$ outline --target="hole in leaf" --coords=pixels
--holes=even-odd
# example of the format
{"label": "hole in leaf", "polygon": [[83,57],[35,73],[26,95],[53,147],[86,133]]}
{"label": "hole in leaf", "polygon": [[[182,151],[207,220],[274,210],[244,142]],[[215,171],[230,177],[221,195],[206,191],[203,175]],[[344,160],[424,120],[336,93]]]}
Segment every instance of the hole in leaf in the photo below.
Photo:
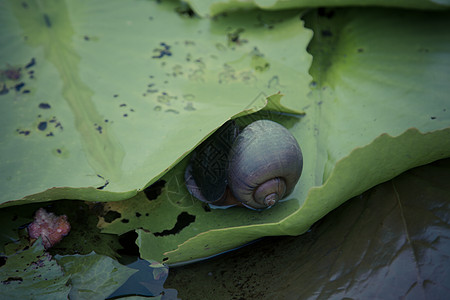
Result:
{"label": "hole in leaf", "polygon": [[104,217],[105,222],[110,223],[114,221],[116,219],[117,219],[121,217],[121,214],[115,211],[108,211]]}
{"label": "hole in leaf", "polygon": [[20,83],[15,85],[15,90],[19,92],[25,85],[25,83],[23,82]]}
{"label": "hole in leaf", "polygon": [[4,281],[2,281],[2,283],[7,284],[11,282],[17,281],[22,282],[23,280],[23,278],[21,277],[8,277],[8,279]]}
{"label": "hole in leaf", "polygon": [[160,180],[143,190],[148,200],[152,200],[157,199],[157,197],[161,194],[162,190],[166,183],[167,182],[163,180]]}
{"label": "hole in leaf", "polygon": [[0,258],[0,267],[6,264],[7,259],[8,258],[3,256],[1,257]]}
{"label": "hole in leaf", "polygon": [[106,180],[104,185],[97,187],[98,190],[102,190],[110,183],[108,182],[110,181]]}
{"label": "hole in leaf", "polygon": [[133,230],[128,232],[127,232],[119,236],[119,243],[124,248],[117,251],[120,255],[124,255],[135,256],[139,257],[139,248],[136,244],[136,240],[138,236],[138,234]]}
{"label": "hole in leaf", "polygon": [[165,236],[178,233],[185,228],[195,221],[195,216],[190,214],[186,212],[182,212],[182,213],[178,215],[176,224],[173,228],[169,230],[165,230],[161,232],[155,232],[154,235],[157,236]]}
{"label": "hole in leaf", "polygon": [[40,109],[50,109],[51,107],[51,105],[47,103],[40,103],[39,106]]}
{"label": "hole in leaf", "polygon": [[35,64],[36,63],[35,58],[32,58],[30,62],[25,65],[25,69],[27,69],[33,67]]}
{"label": "hole in leaf", "polygon": [[45,121],[43,121],[38,124],[38,129],[41,131],[45,131],[47,127],[47,122]]}

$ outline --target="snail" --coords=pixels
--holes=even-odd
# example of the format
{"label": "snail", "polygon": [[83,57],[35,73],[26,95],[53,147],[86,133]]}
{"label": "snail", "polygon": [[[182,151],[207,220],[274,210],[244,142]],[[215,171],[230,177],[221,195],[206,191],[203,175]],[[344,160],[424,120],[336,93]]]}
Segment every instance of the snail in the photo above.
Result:
{"label": "snail", "polygon": [[302,171],[303,161],[301,149],[293,135],[283,126],[273,121],[267,120],[259,120],[250,124],[240,132],[234,121],[229,121],[211,136],[196,149],[185,172],[186,187],[193,196],[204,202],[217,206],[243,206],[253,209],[261,209],[273,206],[277,202],[291,193],[300,177]]}

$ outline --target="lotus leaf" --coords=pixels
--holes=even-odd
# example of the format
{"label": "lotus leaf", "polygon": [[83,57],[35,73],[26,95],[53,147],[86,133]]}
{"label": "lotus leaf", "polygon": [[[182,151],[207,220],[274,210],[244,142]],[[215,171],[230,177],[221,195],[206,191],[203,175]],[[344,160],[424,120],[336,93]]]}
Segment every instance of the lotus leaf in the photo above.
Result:
{"label": "lotus leaf", "polygon": [[[0,1],[0,37],[3,42],[0,56],[1,154],[1,203],[6,206],[63,199],[106,201],[98,226],[106,233],[120,234],[136,230],[141,257],[173,264],[212,256],[266,235],[302,234],[316,221],[348,199],[409,169],[450,155],[450,110],[448,98],[450,91],[450,20],[448,12],[427,12],[386,9],[345,8],[339,9],[264,11],[231,12],[204,19],[198,18],[186,4],[174,2],[127,1],[91,1]],[[295,190],[285,202],[265,211],[252,211],[240,208],[213,210],[189,195],[184,185],[184,171],[192,150],[228,120],[235,119],[243,124],[262,118],[270,118],[286,126],[298,140],[304,155],[304,173]],[[413,1],[410,8],[439,7],[435,2]],[[289,1],[255,1],[259,6],[288,5]],[[156,187],[161,190],[149,196],[148,190]]]}
{"label": "lotus leaf", "polygon": [[[308,232],[299,237],[276,237],[266,238],[244,248],[205,262],[178,268],[169,275],[166,286],[178,289],[180,298],[209,299],[340,299],[346,298],[359,299],[396,299],[400,298],[419,299],[446,299],[450,281],[449,273],[450,259],[448,255],[450,247],[449,239],[450,219],[448,214],[450,202],[450,186],[448,182],[450,174],[450,158],[410,170],[351,199],[316,223]],[[205,289],[206,285],[214,288]]]}
{"label": "lotus leaf", "polygon": [[237,9],[244,10],[258,8],[266,10],[280,10],[296,8],[322,7],[331,6],[337,7],[340,6],[382,6],[408,8],[419,9],[444,9],[450,7],[450,1],[446,0],[363,0],[365,1],[357,0],[186,0],[199,15],[206,16],[211,15],[211,16],[230,11],[239,10]]}

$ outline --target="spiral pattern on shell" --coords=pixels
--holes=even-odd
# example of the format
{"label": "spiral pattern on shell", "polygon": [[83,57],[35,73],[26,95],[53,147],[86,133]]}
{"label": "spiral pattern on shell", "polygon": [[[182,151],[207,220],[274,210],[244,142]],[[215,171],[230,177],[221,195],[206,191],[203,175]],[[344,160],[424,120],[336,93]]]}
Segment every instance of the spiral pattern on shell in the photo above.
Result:
{"label": "spiral pattern on shell", "polygon": [[303,165],[303,160],[301,150],[294,136],[284,127],[275,122],[267,120],[260,120],[252,123],[245,128],[239,135],[233,144],[228,173],[228,184],[235,198],[246,206],[257,209],[271,206],[291,193],[300,177]]}

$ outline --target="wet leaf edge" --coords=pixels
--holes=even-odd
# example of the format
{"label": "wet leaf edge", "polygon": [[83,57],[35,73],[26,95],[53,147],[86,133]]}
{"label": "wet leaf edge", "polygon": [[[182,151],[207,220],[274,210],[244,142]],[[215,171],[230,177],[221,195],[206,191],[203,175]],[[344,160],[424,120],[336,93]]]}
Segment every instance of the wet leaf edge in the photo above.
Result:
{"label": "wet leaf edge", "polygon": [[[183,242],[178,248],[164,253],[166,264],[173,265],[218,255],[217,251],[210,241],[217,241],[221,243],[220,248],[230,250],[261,237],[267,236],[267,226],[271,226],[270,235],[299,235],[307,231],[313,223],[349,199],[412,168],[430,163],[437,160],[450,157],[450,128],[423,133],[415,128],[411,128],[398,136],[392,136],[388,134],[382,134],[366,146],[356,148],[347,156],[338,161],[328,179],[321,187],[311,187],[304,203],[296,212],[277,223],[271,223],[212,230],[204,232]],[[362,182],[357,180],[349,181],[348,177],[361,178],[371,172],[371,166],[375,163],[379,166],[382,159],[384,161],[383,166],[387,166],[371,176],[367,176]],[[390,151],[398,149],[399,144],[403,144],[401,153],[394,155]],[[403,159],[397,160],[399,155],[409,151],[414,153],[404,155]],[[136,230],[139,236],[147,233]],[[355,163],[360,164],[358,168],[354,168]],[[384,151],[376,151],[384,146]],[[352,182],[353,184],[343,185],[347,182]],[[414,149],[411,145],[416,145]]]}
{"label": "wet leaf edge", "polygon": [[162,172],[155,177],[149,180],[147,184],[143,187],[129,191],[117,192],[102,191],[102,187],[83,187],[79,188],[69,187],[53,187],[42,192],[27,196],[21,199],[11,200],[0,204],[0,208],[9,207],[15,205],[21,205],[40,202],[45,202],[64,199],[71,200],[80,200],[101,202],[118,201],[128,199],[132,197],[161,178],[194,150],[199,145],[211,135],[227,121],[233,119],[251,114],[259,111],[268,110],[276,110],[282,113],[290,114],[300,116],[304,115],[304,112],[289,108],[281,103],[282,95],[283,94],[277,93],[266,98],[265,102],[262,106],[257,106],[246,109],[226,120],[199,141],[195,146],[187,150],[176,160]]}
{"label": "wet leaf edge", "polygon": [[414,1],[402,0],[392,1],[374,0],[370,1],[352,0],[337,1],[329,0],[305,0],[301,1],[295,0],[276,0],[272,1],[250,0],[245,1],[227,0],[212,0],[210,4],[205,4],[206,0],[186,0],[186,1],[194,12],[201,17],[213,17],[228,12],[238,10],[258,9],[267,10],[278,10],[299,8],[303,8],[347,6],[365,6],[394,7],[408,9],[437,10],[449,9],[449,4],[437,0],[423,1]]}

